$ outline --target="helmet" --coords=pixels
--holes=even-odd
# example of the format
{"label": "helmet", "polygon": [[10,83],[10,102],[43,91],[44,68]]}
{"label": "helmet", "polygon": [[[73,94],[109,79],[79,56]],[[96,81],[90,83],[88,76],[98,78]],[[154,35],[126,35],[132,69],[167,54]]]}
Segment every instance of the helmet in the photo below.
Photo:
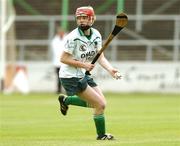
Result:
{"label": "helmet", "polygon": [[94,17],[95,13],[94,15],[94,11],[92,7],[90,6],[82,6],[84,7],[80,7],[76,9],[76,17],[81,16],[85,16]]}
{"label": "helmet", "polygon": [[95,19],[95,14],[93,8],[90,6],[82,6],[84,7],[80,7],[76,9],[76,14],[75,12],[76,17],[81,16],[89,16],[92,21],[92,25],[94,23]]}

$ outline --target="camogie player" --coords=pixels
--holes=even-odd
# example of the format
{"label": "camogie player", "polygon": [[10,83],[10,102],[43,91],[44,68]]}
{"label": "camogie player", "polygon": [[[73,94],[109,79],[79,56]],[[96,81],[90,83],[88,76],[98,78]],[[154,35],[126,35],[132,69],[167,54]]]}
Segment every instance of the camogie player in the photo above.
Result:
{"label": "camogie player", "polygon": [[[78,7],[75,14],[76,18],[77,28],[70,32],[65,38],[65,47],[63,52],[61,58],[62,65],[59,74],[60,80],[63,86],[66,91],[67,95],[61,94],[58,99],[60,103],[60,110],[63,115],[66,115],[69,105],[73,105],[85,107],[90,107],[94,109],[93,118],[95,124],[97,135],[97,140],[110,140],[114,139],[113,135],[106,133],[105,120],[104,112],[106,105],[106,100],[101,90],[90,75],[85,75],[85,71],[91,71],[95,65],[90,63],[93,59],[99,50],[102,46],[102,39],[101,35],[98,30],[92,27],[93,24],[96,18],[93,8],[90,6]],[[98,60],[99,64],[111,74],[116,79],[117,69],[113,68],[109,62],[108,62],[103,53],[102,53]]]}

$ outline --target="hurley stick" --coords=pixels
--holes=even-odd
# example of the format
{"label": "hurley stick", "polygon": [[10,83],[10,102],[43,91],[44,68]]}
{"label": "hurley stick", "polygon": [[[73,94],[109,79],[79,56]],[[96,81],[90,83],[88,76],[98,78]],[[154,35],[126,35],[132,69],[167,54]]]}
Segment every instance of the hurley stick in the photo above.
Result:
{"label": "hurley stick", "polygon": [[[127,15],[125,13],[121,13],[117,15],[116,18],[116,22],[115,26],[113,30],[109,35],[107,39],[102,47],[96,55],[92,61],[91,64],[94,64],[98,59],[101,54],[107,47],[115,36],[127,25],[128,19]],[[88,71],[85,72],[86,75],[90,75],[90,72]]]}

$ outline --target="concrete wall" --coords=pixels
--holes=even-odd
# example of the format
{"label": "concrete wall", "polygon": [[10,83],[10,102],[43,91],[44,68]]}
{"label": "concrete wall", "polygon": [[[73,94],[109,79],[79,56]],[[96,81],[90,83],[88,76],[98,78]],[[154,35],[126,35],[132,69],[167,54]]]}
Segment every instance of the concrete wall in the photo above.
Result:
{"label": "concrete wall", "polygon": [[[98,65],[96,66],[95,70],[91,72],[99,86],[101,87],[103,91],[124,92],[180,92],[180,63],[164,62],[147,63],[143,62],[112,62],[113,66],[115,66],[120,72],[123,78],[120,80],[113,79],[103,68]],[[56,87],[54,70],[51,62],[27,62],[23,64],[26,66],[26,67],[30,89],[31,92],[55,92]]]}

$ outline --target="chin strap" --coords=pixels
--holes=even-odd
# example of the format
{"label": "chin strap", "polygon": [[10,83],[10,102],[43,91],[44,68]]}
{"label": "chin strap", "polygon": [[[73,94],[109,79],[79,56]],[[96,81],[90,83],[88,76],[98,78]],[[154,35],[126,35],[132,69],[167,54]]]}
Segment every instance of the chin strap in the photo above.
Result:
{"label": "chin strap", "polygon": [[92,26],[86,25],[88,26],[81,26],[80,24],[79,28],[83,31],[89,30],[88,29]]}

